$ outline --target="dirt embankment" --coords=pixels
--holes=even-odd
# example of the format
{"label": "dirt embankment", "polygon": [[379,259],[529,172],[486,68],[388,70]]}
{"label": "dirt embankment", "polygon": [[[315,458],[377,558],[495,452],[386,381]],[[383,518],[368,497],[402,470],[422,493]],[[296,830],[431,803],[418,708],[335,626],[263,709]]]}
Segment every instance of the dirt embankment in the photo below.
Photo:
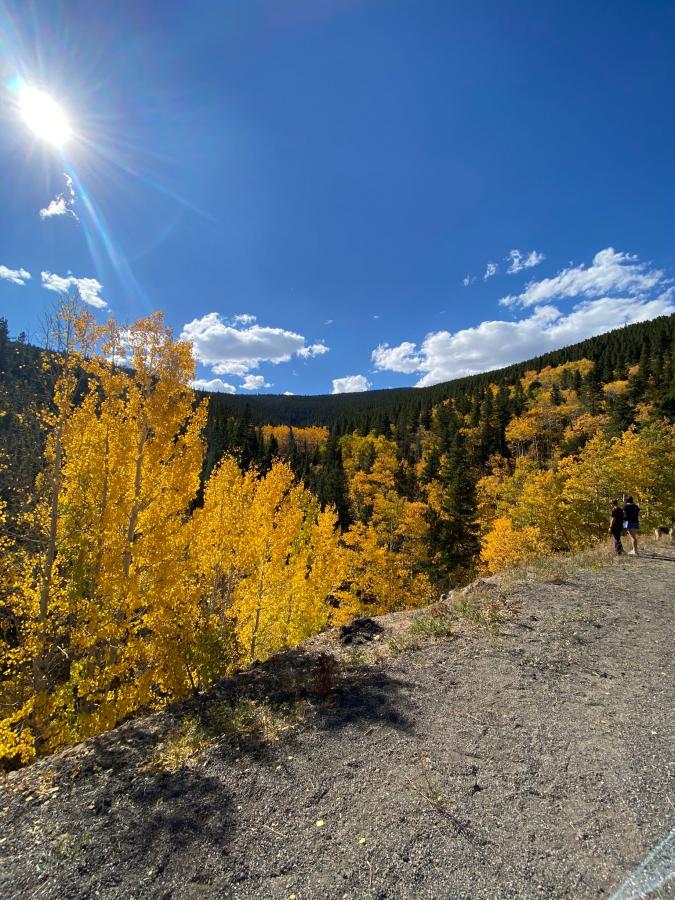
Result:
{"label": "dirt embankment", "polygon": [[[488,628],[469,624],[477,607],[460,597],[462,619],[455,621],[456,607],[383,618],[384,632],[371,644],[341,648],[327,634],[221,685],[206,697],[131,723],[0,780],[0,895],[9,898],[297,898],[584,898],[609,896],[675,824],[673,789],[673,626],[675,618],[675,548],[659,546],[640,559],[627,558],[585,571],[569,568],[475,591],[483,606],[509,612],[506,619]],[[653,887],[652,897],[672,896],[673,881],[658,886],[643,873],[643,888]]]}

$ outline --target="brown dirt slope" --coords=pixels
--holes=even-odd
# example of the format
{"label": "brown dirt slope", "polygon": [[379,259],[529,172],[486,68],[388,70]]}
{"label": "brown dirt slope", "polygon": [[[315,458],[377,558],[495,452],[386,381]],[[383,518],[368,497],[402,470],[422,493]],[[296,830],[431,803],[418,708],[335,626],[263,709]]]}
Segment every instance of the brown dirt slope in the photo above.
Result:
{"label": "brown dirt slope", "polygon": [[[572,567],[481,588],[472,596],[510,609],[508,619],[490,630],[462,623],[440,638],[450,619],[442,609],[421,614],[410,633],[411,614],[385,618],[382,639],[368,648],[337,649],[333,636],[325,635],[223,684],[209,695],[169,711],[134,720],[109,733],[0,779],[0,896],[7,898],[322,898],[584,898],[609,896],[675,824],[673,789],[673,635],[675,588],[675,548],[658,546],[641,559],[627,558],[582,571]],[[672,896],[673,881],[654,889],[652,898]]]}

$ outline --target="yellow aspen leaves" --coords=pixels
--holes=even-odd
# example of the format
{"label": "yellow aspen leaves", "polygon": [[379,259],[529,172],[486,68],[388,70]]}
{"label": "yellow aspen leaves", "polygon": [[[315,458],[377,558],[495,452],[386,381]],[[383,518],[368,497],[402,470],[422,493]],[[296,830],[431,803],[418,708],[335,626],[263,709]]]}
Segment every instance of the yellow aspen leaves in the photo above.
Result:
{"label": "yellow aspen leaves", "polygon": [[668,519],[675,504],[675,427],[662,421],[645,426],[640,432],[630,429],[617,438],[609,438],[599,432],[590,438],[578,454],[565,457],[553,468],[540,470],[516,464],[512,475],[488,476],[479,483],[479,492],[483,506],[497,511],[483,537],[481,559],[487,570],[494,572],[530,557],[561,550],[579,550],[603,538],[607,531],[609,499],[631,493],[640,507],[642,524],[650,527]]}

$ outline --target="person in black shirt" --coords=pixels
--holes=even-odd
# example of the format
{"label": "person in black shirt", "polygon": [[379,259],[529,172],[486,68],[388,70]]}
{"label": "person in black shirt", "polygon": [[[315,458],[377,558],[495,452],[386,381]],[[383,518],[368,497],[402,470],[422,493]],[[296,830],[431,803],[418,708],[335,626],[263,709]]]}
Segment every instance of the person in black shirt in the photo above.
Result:
{"label": "person in black shirt", "polygon": [[640,509],[638,505],[634,503],[632,496],[625,497],[625,502],[623,510],[624,514],[624,523],[630,537],[633,548],[629,551],[629,555],[638,556],[638,549],[639,515]]}
{"label": "person in black shirt", "polygon": [[613,536],[615,544],[615,553],[620,556],[623,552],[623,546],[621,538],[624,518],[624,513],[622,508],[620,507],[617,499],[612,499],[611,504],[610,523],[608,533]]}

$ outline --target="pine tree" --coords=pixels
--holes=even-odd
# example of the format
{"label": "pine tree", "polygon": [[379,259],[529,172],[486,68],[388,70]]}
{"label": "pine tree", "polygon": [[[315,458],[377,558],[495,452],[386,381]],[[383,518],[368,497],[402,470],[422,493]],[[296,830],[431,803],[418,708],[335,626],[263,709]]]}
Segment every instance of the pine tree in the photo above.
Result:
{"label": "pine tree", "polygon": [[508,449],[505,436],[506,429],[511,417],[511,402],[509,390],[506,384],[502,383],[499,387],[495,401],[495,414],[498,432],[497,435],[497,449],[503,455],[507,453]]}
{"label": "pine tree", "polygon": [[435,430],[441,455],[438,475],[428,488],[429,506],[427,517],[429,528],[428,538],[431,558],[437,580],[465,575],[471,569],[479,548],[477,533],[475,483],[468,469],[465,443],[455,416],[449,405],[444,405],[437,412]]}
{"label": "pine tree", "polygon": [[322,508],[333,506],[336,511],[340,527],[343,531],[347,529],[351,523],[348,484],[343,464],[341,451],[337,435],[334,433],[329,436],[324,453],[323,472],[318,484],[318,498]]}
{"label": "pine tree", "polygon": [[598,371],[597,366],[594,366],[583,379],[583,390],[584,400],[588,409],[591,414],[595,414],[598,412],[601,395],[601,387],[603,382]]}
{"label": "pine tree", "polygon": [[526,407],[526,399],[521,379],[517,379],[514,387],[513,406],[513,412],[514,416],[521,416]]}
{"label": "pine tree", "polygon": [[9,336],[8,329],[8,323],[6,318],[0,316],[0,372],[5,372],[8,367]]}

